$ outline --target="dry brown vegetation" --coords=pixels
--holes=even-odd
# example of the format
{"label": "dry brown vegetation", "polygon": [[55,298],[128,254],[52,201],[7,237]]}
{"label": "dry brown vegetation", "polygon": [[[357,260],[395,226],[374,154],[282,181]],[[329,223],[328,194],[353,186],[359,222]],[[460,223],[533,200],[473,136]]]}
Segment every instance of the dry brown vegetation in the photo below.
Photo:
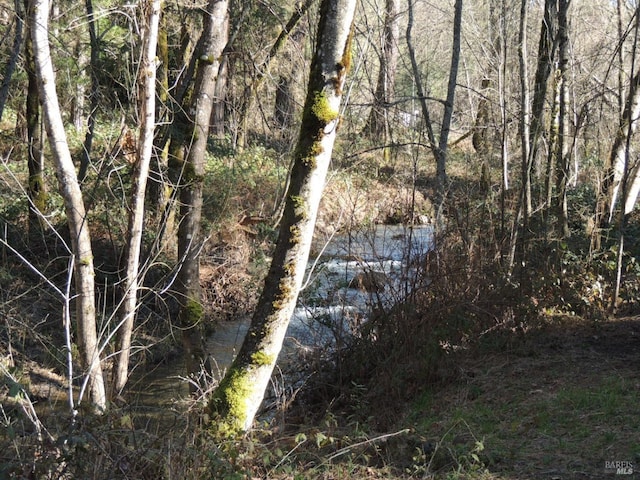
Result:
{"label": "dry brown vegetation", "polygon": [[[2,309],[6,326],[3,337],[2,435],[4,475],[47,478],[381,478],[449,478],[498,479],[545,478],[594,479],[606,476],[605,461],[640,461],[640,445],[637,440],[639,387],[640,321],[637,316],[633,270],[626,279],[623,303],[625,317],[608,317],[602,292],[595,288],[607,257],[591,264],[579,258],[582,230],[576,229],[575,242],[562,249],[557,243],[537,241],[538,259],[508,281],[500,262],[495,198],[484,196],[473,171],[462,163],[452,176],[452,206],[447,215],[449,229],[439,240],[440,249],[429,254],[419,266],[413,293],[390,310],[377,310],[360,339],[336,357],[307,358],[318,372],[298,394],[285,393],[270,423],[262,423],[245,439],[221,442],[211,437],[197,401],[189,400],[187,387],[176,376],[181,352],[171,330],[166,300],[154,295],[143,301],[148,316],[137,334],[143,349],[136,357],[139,365],[126,400],[100,419],[84,414],[79,424],[71,421],[65,399],[65,360],[59,322],[60,306],[42,281],[5,249],[2,258]],[[227,321],[250,311],[268,260],[268,247],[273,230],[245,195],[224,204],[224,222],[212,223],[212,234],[203,258],[203,284],[210,320]],[[389,176],[363,177],[351,183],[336,175],[328,188],[321,222],[333,228],[389,220],[392,208],[407,209],[410,188],[404,180],[410,161]],[[63,280],[65,265],[53,256],[39,264],[51,278]],[[427,165],[418,175],[428,195],[430,170]],[[162,278],[162,269],[148,274],[152,282]],[[429,202],[419,200],[421,212],[429,212]]]}

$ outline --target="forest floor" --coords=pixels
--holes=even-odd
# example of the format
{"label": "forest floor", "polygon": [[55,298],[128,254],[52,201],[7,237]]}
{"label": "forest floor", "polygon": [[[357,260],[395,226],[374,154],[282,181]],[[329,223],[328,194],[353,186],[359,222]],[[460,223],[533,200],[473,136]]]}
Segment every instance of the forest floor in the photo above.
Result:
{"label": "forest floor", "polygon": [[[594,321],[574,316],[549,317],[525,331],[498,331],[485,335],[471,348],[453,353],[445,362],[448,373],[443,381],[420,389],[420,393],[407,393],[407,401],[396,409],[404,412],[388,431],[372,432],[348,422],[334,429],[325,425],[300,425],[294,428],[306,435],[305,445],[297,445],[288,412],[283,413],[283,429],[270,431],[268,440],[257,436],[249,450],[272,453],[273,457],[267,466],[262,454],[246,455],[243,471],[257,473],[254,478],[287,479],[420,479],[425,478],[495,480],[545,479],[556,480],[614,478],[617,468],[631,467],[631,479],[640,477],[640,316]],[[27,385],[36,402],[47,402],[58,396],[58,405],[64,401],[64,379],[34,364],[22,366],[22,384]],[[2,402],[6,409],[10,386],[7,382],[2,390]],[[383,416],[391,412],[371,412],[371,416]],[[158,433],[153,441],[169,438]],[[104,438],[117,441],[111,432]],[[43,417],[46,426],[51,419]],[[326,442],[333,436],[336,442]]]}
{"label": "forest floor", "polygon": [[[295,411],[282,413],[282,428],[271,428],[266,438],[259,433],[250,442],[241,468],[250,478],[289,479],[439,479],[510,480],[531,479],[566,480],[614,478],[618,467],[634,469],[631,478],[640,477],[640,315],[595,321],[573,316],[547,316],[524,329],[495,331],[481,337],[471,348],[453,353],[445,360],[443,381],[408,392],[402,405],[389,406],[395,411],[370,411],[371,416],[398,418],[384,431],[343,419],[335,419],[337,425],[297,423]],[[34,359],[30,349],[13,351],[3,344],[3,354],[14,355],[20,382],[38,405],[53,404],[56,415],[65,410],[65,378]],[[156,427],[149,429],[147,416],[133,423],[129,433],[106,425],[90,435],[102,449],[124,449],[124,455],[135,455],[134,445],[114,446],[126,437],[138,435],[161,453],[180,424],[184,436],[184,408],[177,404],[165,412],[173,422],[169,431]],[[18,424],[5,418],[0,444],[8,456],[0,455],[0,465],[20,448],[14,437]],[[12,380],[0,385],[0,402],[6,414],[12,408]],[[47,426],[60,427],[56,421],[45,414],[40,420]],[[146,389],[156,398],[160,392],[146,384]],[[304,445],[297,445],[298,434],[305,434]],[[153,478],[139,471],[142,476],[121,478]],[[242,478],[222,475],[218,478]]]}
{"label": "forest floor", "polygon": [[[430,389],[413,405],[408,420],[429,442],[428,452],[435,448],[435,453],[424,460],[431,463],[424,471],[427,476],[416,476],[411,478],[430,478],[428,473],[440,470],[449,472],[441,478],[523,479],[600,479],[615,476],[617,467],[630,466],[640,478],[640,316],[597,322],[580,320],[575,317],[565,317],[548,322],[536,330],[527,332],[514,342],[502,336],[487,339],[477,350],[459,355],[455,362],[459,374],[456,380],[441,387]],[[460,476],[452,476],[452,471],[460,472]]]}
{"label": "forest floor", "polygon": [[[114,408],[104,420],[78,427],[75,455],[77,478],[235,478],[354,480],[377,479],[561,480],[614,478],[618,468],[631,468],[635,473],[626,476],[640,479],[640,316],[595,321],[574,316],[550,316],[530,327],[514,331],[496,331],[484,336],[470,348],[453,353],[446,359],[442,381],[407,390],[403,403],[379,410],[362,404],[363,417],[394,417],[384,429],[328,414],[319,423],[301,422],[295,408],[278,415],[281,425],[256,428],[256,433],[237,445],[202,447],[203,438],[198,438],[204,423],[185,414],[189,402],[177,402],[159,413],[163,423],[151,421],[147,411],[137,419],[136,400]],[[42,463],[41,472],[52,472],[50,465],[63,465],[57,444],[44,453],[33,435],[32,421],[16,407],[22,388],[36,404],[41,420],[57,440],[68,434],[66,378],[59,369],[66,361],[59,324],[60,309],[44,285],[29,286],[36,281],[26,268],[4,258],[0,270],[0,317],[5,316],[5,328],[0,341],[0,366],[3,374],[0,386],[0,479],[6,472],[34,471],[36,462]],[[335,204],[320,221],[320,230],[327,234],[345,206],[339,202],[349,198],[348,211],[356,211],[355,205],[379,205],[381,196],[389,200],[372,217],[391,218],[403,198],[412,198],[407,189],[393,195],[383,188],[363,188],[367,195],[333,182]],[[171,387],[179,383],[174,368],[180,353],[152,355],[151,349],[145,367],[154,370],[156,357],[172,370]],[[148,396],[172,401],[174,392],[161,392],[146,379],[139,381]],[[421,214],[429,211],[428,201],[421,198]],[[245,284],[232,277],[230,284],[241,290]],[[248,258],[247,250],[237,247],[237,257]],[[67,265],[50,267],[58,275]],[[364,213],[354,219],[363,223]]]}
{"label": "forest floor", "polygon": [[419,398],[407,401],[406,415],[393,432],[370,438],[369,448],[350,448],[350,458],[329,467],[311,469],[295,477],[284,475],[269,478],[376,479],[404,478],[413,479],[521,480],[526,479],[568,480],[613,478],[624,473],[628,479],[640,477],[640,316],[593,322],[573,317],[558,317],[516,338],[502,334],[487,339],[477,348],[456,354],[450,365],[458,372],[450,382],[428,387]]}

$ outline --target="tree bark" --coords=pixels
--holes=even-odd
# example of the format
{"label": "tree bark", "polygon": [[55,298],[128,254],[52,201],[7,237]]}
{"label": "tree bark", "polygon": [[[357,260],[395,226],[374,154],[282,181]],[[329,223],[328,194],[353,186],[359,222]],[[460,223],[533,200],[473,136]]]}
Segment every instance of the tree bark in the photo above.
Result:
{"label": "tree bark", "polygon": [[99,44],[96,29],[96,23],[93,10],[93,5],[92,0],[85,0],[85,7],[87,15],[87,26],[90,42],[90,57],[88,66],[90,79],[89,98],[89,113],[87,119],[87,128],[85,135],[78,176],[80,183],[85,180],[91,160],[91,156],[96,119],[99,101],[99,85],[97,67],[99,51]]}
{"label": "tree bark", "polygon": [[453,116],[455,95],[457,80],[460,53],[462,12],[463,4],[462,0],[456,0],[454,10],[453,40],[452,45],[452,52],[446,100],[444,106],[442,125],[439,138],[437,169],[436,175],[438,179],[438,183],[444,185],[447,179],[446,170],[446,164],[448,149],[448,140]]}
{"label": "tree bark", "polygon": [[529,104],[528,70],[527,55],[527,36],[528,0],[522,0],[520,6],[520,15],[518,41],[518,48],[520,91],[520,114],[519,133],[521,145],[521,190],[515,217],[512,225],[510,237],[508,262],[507,266],[508,278],[512,274],[515,264],[515,259],[518,242],[518,233],[521,217],[523,221],[521,242],[523,255],[526,249],[529,219],[532,210],[531,191],[531,171],[529,163],[529,121],[530,117]]}
{"label": "tree bark", "polygon": [[[412,33],[414,22],[414,14],[413,5],[415,0],[408,0],[408,19],[406,33],[406,39],[407,47],[412,67],[412,72],[424,122],[427,133],[427,138],[430,146],[433,152],[436,163],[438,162],[437,149],[437,144],[430,116],[430,113],[424,88],[422,82],[421,74],[415,53],[415,49],[413,45],[413,40]],[[437,183],[440,194],[444,191],[444,184]]]}
{"label": "tree bark", "polygon": [[[605,228],[610,225],[613,220],[618,197],[622,187],[622,197],[621,218],[624,219],[634,208],[640,189],[640,165],[638,161],[630,162],[630,146],[631,138],[636,131],[640,114],[640,69],[633,75],[636,63],[638,32],[640,28],[640,5],[635,10],[635,19],[634,30],[635,34],[632,55],[631,72],[632,76],[624,106],[612,148],[605,164],[604,178],[601,185],[596,213],[595,225],[601,229]],[[597,236],[597,247],[599,248],[601,241],[601,231]]]}
{"label": "tree bark", "polygon": [[629,149],[628,144],[631,137],[637,128],[638,120],[640,116],[640,70],[632,78],[624,109],[613,145],[605,166],[605,173],[601,188],[598,212],[599,219],[598,224],[602,227],[607,227],[612,222],[623,178],[630,177],[631,193],[627,198],[623,198],[623,209],[625,214],[630,213],[636,202],[638,184],[637,165],[631,165],[629,161]]}
{"label": "tree bark", "polygon": [[505,217],[505,204],[506,192],[510,189],[509,166],[509,145],[508,128],[509,116],[508,112],[509,106],[507,87],[506,81],[508,73],[508,69],[507,65],[508,59],[507,20],[507,4],[506,0],[502,0],[501,13],[498,20],[499,24],[498,37],[494,39],[499,64],[498,73],[498,78],[499,100],[501,120],[500,151],[502,170],[501,209],[502,225],[501,230],[504,231]]}
{"label": "tree bark", "polygon": [[558,21],[557,0],[545,0],[543,20],[541,25],[538,49],[536,70],[534,78],[533,97],[531,108],[531,116],[529,156],[528,167],[531,170],[537,156],[539,142],[544,130],[544,120],[543,116],[545,103],[547,95],[549,79],[553,70],[557,47],[557,27]]}
{"label": "tree bark", "polygon": [[90,60],[87,56],[81,36],[79,36],[74,39],[73,54],[77,69],[77,75],[74,80],[75,88],[74,96],[71,103],[71,107],[70,118],[78,134],[82,131],[85,121],[84,117],[87,76],[86,70],[90,67]]}
{"label": "tree bark", "polygon": [[323,0],[320,9],[317,43],[311,69],[301,128],[293,163],[283,216],[271,266],[249,330],[238,356],[221,382],[209,403],[210,412],[215,416],[215,427],[221,433],[230,435],[250,429],[261,403],[284,339],[285,334],[295,306],[304,275],[321,195],[323,191],[340,115],[339,111],[345,77],[350,65],[350,40],[356,0]]}
{"label": "tree bark", "polygon": [[[39,92],[44,114],[45,125],[56,169],[60,192],[63,199],[71,236],[72,251],[75,258],[74,265],[76,296],[76,317],[80,352],[87,376],[86,381],[88,385],[91,402],[98,411],[106,409],[106,398],[96,326],[94,268],[91,242],[83,200],[67,141],[55,86],[55,80],[48,38],[49,0],[34,0],[31,30],[38,81]],[[78,403],[82,399],[82,389]]]}
{"label": "tree bark", "polygon": [[292,125],[295,113],[295,106],[293,97],[292,82],[291,77],[287,76],[281,76],[278,81],[276,89],[276,93],[274,109],[274,120],[280,129],[284,130],[288,128]]}
{"label": "tree bark", "polygon": [[183,340],[187,357],[187,367],[190,373],[196,371],[204,358],[204,352],[200,331],[204,311],[201,303],[199,258],[201,246],[200,231],[206,153],[211,114],[221,57],[228,38],[228,0],[209,0],[205,13],[204,29],[196,51],[197,65],[192,97],[186,96],[183,101],[182,114],[177,118],[172,137],[170,164],[178,181],[180,203],[178,237],[178,256],[180,267],[177,275],[175,292],[180,306],[179,322],[183,331]]}
{"label": "tree bark", "polygon": [[380,67],[378,75],[376,90],[374,94],[373,104],[364,131],[372,139],[384,138],[387,144],[389,133],[391,128],[388,116],[388,106],[393,100],[395,96],[395,82],[399,53],[398,43],[399,35],[399,0],[386,0],[382,47],[380,58]]}
{"label": "tree bark", "polygon": [[[225,133],[225,115],[227,99],[227,93],[229,80],[228,79],[229,68],[227,59],[221,59],[221,63],[219,69],[214,94],[214,103],[212,107],[211,132],[217,139],[224,139]],[[226,28],[228,31],[228,25]]]}
{"label": "tree bark", "polygon": [[559,83],[559,97],[558,132],[556,150],[556,209],[559,232],[564,238],[570,235],[568,220],[567,189],[569,171],[568,134],[569,103],[568,82],[569,54],[569,34],[568,15],[570,0],[559,0],[558,9],[558,35],[559,63],[558,67]]}
{"label": "tree bark", "polygon": [[128,378],[128,367],[131,349],[131,341],[136,313],[140,274],[139,267],[144,218],[145,193],[153,147],[155,124],[156,63],[156,50],[158,35],[158,28],[161,11],[161,0],[148,0],[142,4],[143,14],[146,18],[146,28],[142,35],[144,55],[140,69],[139,80],[142,94],[139,136],[136,163],[136,174],[134,178],[131,193],[126,251],[126,277],[124,281],[124,294],[120,308],[119,317],[120,325],[117,338],[117,354],[114,374],[113,391],[115,395],[119,394],[125,386]]}
{"label": "tree bark", "polygon": [[519,129],[520,135],[522,158],[522,197],[525,229],[528,223],[528,219],[533,210],[531,194],[531,171],[529,150],[530,146],[530,95],[528,79],[527,42],[527,34],[528,4],[527,0],[521,0],[519,35],[518,41],[519,45],[518,54],[520,70],[520,104],[521,108]]}
{"label": "tree bark", "polygon": [[[29,239],[35,242],[41,233],[42,228],[41,221],[41,214],[45,212],[47,201],[46,183],[44,181],[44,174],[42,150],[40,104],[33,44],[30,34],[30,28],[27,24],[27,37],[25,43],[24,61],[28,80],[26,103],[27,147],[27,162],[29,177],[27,190],[29,198]],[[32,7],[25,0],[25,8],[29,18],[32,14]]]}
{"label": "tree bark", "polygon": [[15,10],[16,15],[15,22],[15,32],[14,41],[9,60],[5,69],[2,84],[0,87],[0,121],[2,118],[5,104],[8,97],[11,81],[20,53],[22,47],[23,35],[24,11],[22,4],[22,0],[14,0]]}

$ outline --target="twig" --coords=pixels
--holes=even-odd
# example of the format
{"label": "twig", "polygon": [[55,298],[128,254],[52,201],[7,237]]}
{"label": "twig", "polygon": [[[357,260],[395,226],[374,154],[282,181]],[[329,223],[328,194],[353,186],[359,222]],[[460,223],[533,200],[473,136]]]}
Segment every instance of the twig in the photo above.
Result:
{"label": "twig", "polygon": [[396,432],[386,434],[351,445],[342,448],[337,451],[332,455],[328,457],[326,461],[328,462],[334,459],[347,453],[353,449],[365,445],[369,445],[386,439],[392,437],[408,433],[411,430],[407,428]]}

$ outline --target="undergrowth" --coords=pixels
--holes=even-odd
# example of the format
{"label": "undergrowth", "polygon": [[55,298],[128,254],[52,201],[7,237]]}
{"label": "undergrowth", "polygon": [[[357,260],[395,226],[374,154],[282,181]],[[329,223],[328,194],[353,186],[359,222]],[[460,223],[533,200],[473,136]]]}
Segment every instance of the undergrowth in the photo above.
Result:
{"label": "undergrowth", "polygon": [[[470,355],[521,355],[530,335],[548,327],[550,317],[585,318],[596,326],[610,318],[611,287],[617,251],[615,231],[600,254],[590,254],[588,233],[578,215],[569,240],[533,227],[550,219],[533,217],[527,231],[516,230],[519,240],[510,266],[510,242],[517,199],[480,189],[473,178],[454,178],[442,227],[434,241],[436,247],[413,261],[406,288],[398,289],[392,306],[372,300],[373,312],[341,350],[307,360],[313,375],[294,393],[285,393],[276,416],[242,439],[224,440],[213,437],[196,403],[143,412],[135,404],[114,405],[104,417],[85,415],[74,421],[59,404],[49,412],[40,408],[46,431],[39,427],[28,405],[46,401],[35,388],[32,360],[63,376],[66,366],[59,319],[62,304],[52,300],[45,283],[2,248],[0,267],[0,312],[5,320],[0,346],[4,357],[13,359],[3,367],[3,404],[0,414],[3,471],[0,475],[45,478],[276,478],[412,478],[491,479],[489,471],[518,454],[495,437],[516,430],[508,414],[486,398],[466,409],[430,414],[439,392],[464,384],[464,399],[472,402],[487,395],[487,386],[470,378],[460,360]],[[209,239],[202,252],[202,283],[209,322],[224,321],[251,313],[267,264],[275,235],[287,166],[276,151],[255,147],[232,159],[222,150],[208,160],[205,229]],[[394,219],[408,221],[434,213],[429,198],[433,186],[425,183],[423,193],[398,188],[396,170],[375,171],[378,178],[345,179],[334,176],[321,222],[321,233],[332,233],[353,223]],[[95,227],[102,317],[107,318],[114,312],[125,219],[124,193],[128,190],[127,168],[108,158],[102,171],[111,182],[91,184],[91,222]],[[136,362],[143,358],[151,365],[177,357],[170,295],[159,295],[173,271],[169,254],[155,258],[145,280],[148,293],[142,299],[143,322],[135,334],[140,347]],[[564,415],[567,410],[585,410],[594,415],[625,416],[614,404],[636,401],[627,382],[599,384],[595,393],[574,386],[559,396],[534,401],[540,414],[515,409],[538,429],[560,436],[552,426],[561,424],[576,433],[578,419]],[[52,214],[58,234],[35,246],[20,235],[27,223],[25,198],[11,190],[14,180],[4,176],[0,215],[7,242],[20,249],[45,276],[63,286],[67,264],[62,239],[69,239],[61,219]],[[623,290],[615,302],[619,312],[635,313],[640,289],[637,245],[630,241],[624,260]],[[24,168],[11,163],[7,169],[24,180]],[[633,240],[638,223],[632,218],[626,234]],[[526,402],[526,393],[511,391],[512,399]],[[149,226],[147,252],[154,240],[153,224]],[[604,449],[613,442],[605,436],[597,437]],[[581,191],[588,213],[589,194]],[[376,203],[376,212],[359,210]],[[389,189],[396,189],[398,196],[390,199]],[[495,434],[495,424],[507,430]],[[417,204],[418,212],[404,211]],[[51,205],[58,216],[55,196]]]}

